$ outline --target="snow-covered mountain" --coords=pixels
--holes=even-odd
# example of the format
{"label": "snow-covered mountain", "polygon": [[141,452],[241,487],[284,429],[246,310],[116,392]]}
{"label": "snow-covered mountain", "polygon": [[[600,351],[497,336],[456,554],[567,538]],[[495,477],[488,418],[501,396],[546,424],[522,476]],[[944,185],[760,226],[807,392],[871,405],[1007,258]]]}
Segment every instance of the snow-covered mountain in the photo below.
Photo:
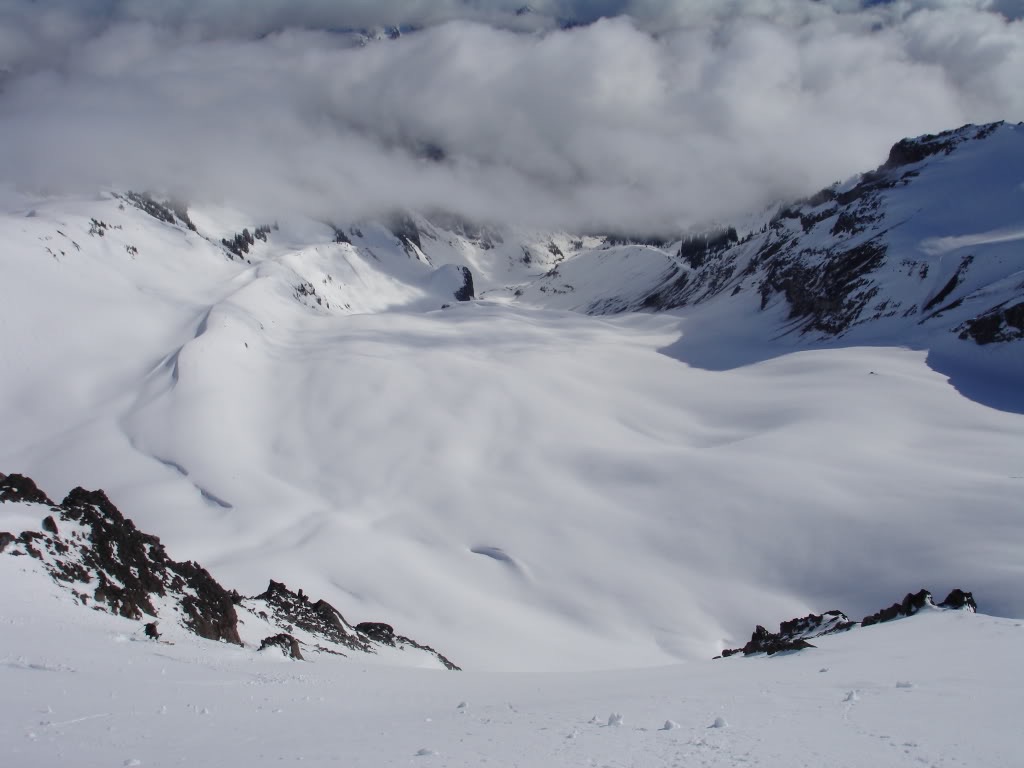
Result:
{"label": "snow-covered mountain", "polygon": [[[397,212],[362,221],[251,218],[245,212],[166,200],[157,192],[107,191],[90,199],[17,194],[3,200],[0,296],[0,472],[29,475],[63,503],[41,498],[0,503],[3,593],[5,689],[32,689],[6,721],[21,765],[50,765],[87,718],[134,718],[131,735],[94,743],[82,764],[139,763],[140,735],[155,729],[142,701],[179,732],[193,714],[293,712],[272,725],[277,759],[285,730],[329,729],[341,710],[363,732],[350,764],[373,764],[386,703],[403,693],[385,762],[453,755],[451,764],[478,764],[496,723],[503,737],[521,740],[525,764],[543,754],[629,765],[631,754],[667,762],[672,754],[724,765],[758,753],[769,763],[797,741],[813,752],[841,743],[869,763],[954,755],[970,764],[1010,764],[1005,713],[1018,710],[1020,686],[998,687],[1016,622],[926,609],[912,620],[819,638],[799,656],[695,663],[745,643],[751,624],[842,606],[846,616],[869,616],[909,587],[970,588],[990,615],[1024,615],[1017,579],[1024,547],[1019,517],[1024,455],[1024,251],[1024,126],[996,124],[900,142],[878,170],[734,225],[658,238],[612,233],[534,232],[470,221],[448,211]],[[949,727],[913,723],[896,713],[909,695],[941,724],[952,722],[942,700],[970,689],[970,713],[985,744],[954,742]],[[145,543],[139,562],[100,561],[86,551],[117,508],[134,519],[126,540]],[[465,685],[378,671],[366,685],[352,679],[373,660],[470,669]],[[152,569],[158,597],[147,598],[174,646],[137,644],[148,606],[117,594]],[[231,602],[237,639],[224,622],[203,641],[190,607],[207,590]],[[169,667],[172,679],[217,680],[226,691],[204,697],[156,680]],[[316,709],[321,682],[354,691],[340,710],[332,692],[330,717]],[[781,693],[787,727],[769,717],[758,687]],[[952,657],[987,661],[950,679],[943,664]],[[686,660],[691,667],[586,675],[572,671],[664,666]],[[279,671],[296,647],[316,673]],[[97,587],[117,616],[85,610]],[[235,714],[207,721],[220,733],[244,728]],[[117,690],[132,702],[97,708],[94,698]],[[666,718],[682,725],[657,736],[681,741],[645,743]],[[522,730],[558,729],[558,746]],[[111,671],[122,662],[137,665],[137,681]],[[82,642],[68,646],[57,627],[66,622]],[[269,685],[260,703],[234,693]],[[510,677],[509,672],[558,672],[554,678]],[[302,747],[299,736],[290,754],[329,760]],[[263,753],[250,743],[239,753],[252,763]]]}
{"label": "snow-covered mountain", "polygon": [[[999,123],[904,140],[894,145],[886,162],[873,171],[747,221],[741,226],[727,226],[657,245],[623,245],[591,251],[558,267],[523,290],[525,299],[591,313],[666,310],[711,303],[725,305],[713,318],[718,326],[755,306],[763,314],[760,320],[743,316],[739,333],[749,334],[751,327],[764,337],[796,336],[795,343],[898,344],[930,350],[930,362],[971,396],[1020,411],[1024,405],[1018,393],[1024,385],[1024,359],[1016,342],[1024,337],[1024,227],[1021,180],[1024,176],[1024,126]],[[983,370],[990,381],[978,382],[977,371]],[[974,346],[991,347],[981,353]]]}
{"label": "snow-covered mountain", "polygon": [[[3,361],[0,468],[30,475],[47,488],[100,487],[181,557],[202,561],[216,578],[246,594],[262,593],[271,577],[321,597],[347,615],[383,616],[466,664],[556,668],[654,664],[709,655],[743,636],[754,604],[781,616],[805,613],[825,601],[866,613],[908,584],[971,585],[1004,615],[1024,610],[1004,576],[1018,559],[1018,541],[991,533],[1014,515],[1020,488],[1022,357],[1016,316],[1024,293],[1020,244],[1024,127],[995,124],[899,143],[882,168],[720,235],[637,242],[635,237],[521,231],[470,222],[450,213],[400,213],[361,222],[259,221],[227,209],[201,209],[135,193],[105,193],[94,199],[17,198],[4,213]],[[886,565],[867,568],[862,549]]]}

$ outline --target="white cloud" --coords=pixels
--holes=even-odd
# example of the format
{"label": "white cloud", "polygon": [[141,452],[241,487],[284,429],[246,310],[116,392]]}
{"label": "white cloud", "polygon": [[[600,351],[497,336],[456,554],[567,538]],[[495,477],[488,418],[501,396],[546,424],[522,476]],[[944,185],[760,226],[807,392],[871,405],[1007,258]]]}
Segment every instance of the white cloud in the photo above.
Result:
{"label": "white cloud", "polygon": [[[780,197],[799,195],[881,162],[889,145],[903,136],[991,120],[1024,118],[1024,26],[989,11],[1018,11],[1021,3],[901,2],[860,10],[852,2],[797,0],[646,0],[585,4],[590,16],[627,11],[633,15],[557,32],[547,16],[574,16],[573,3],[536,3],[535,33],[512,32],[516,2],[279,2],[29,3],[25,0],[0,13],[0,128],[0,164],[8,181],[34,188],[88,190],[107,185],[163,189],[188,199],[227,200],[271,216],[293,208],[339,220],[397,206],[453,208],[478,217],[589,229],[667,229],[730,216]],[[425,31],[359,48],[334,29],[404,21],[425,24]],[[442,163],[424,157],[439,148],[445,153]]]}

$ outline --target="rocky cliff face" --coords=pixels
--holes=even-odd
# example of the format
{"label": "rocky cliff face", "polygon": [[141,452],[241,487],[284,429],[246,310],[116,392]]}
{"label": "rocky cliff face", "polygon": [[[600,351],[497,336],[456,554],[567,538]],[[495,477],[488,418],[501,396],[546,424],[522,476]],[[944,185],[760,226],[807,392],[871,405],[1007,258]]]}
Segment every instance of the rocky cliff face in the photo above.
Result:
{"label": "rocky cliff face", "polygon": [[852,181],[829,187],[807,199],[788,204],[743,232],[730,226],[687,237],[671,245],[623,251],[619,242],[607,241],[603,257],[591,252],[581,257],[599,266],[617,254],[622,263],[606,280],[583,291],[569,261],[523,290],[527,297],[540,302],[553,295],[572,295],[567,307],[597,314],[642,310],[667,310],[754,295],[761,310],[783,305],[786,331],[822,339],[848,336],[898,335],[907,340],[935,331],[984,345],[1024,339],[1024,224],[1019,189],[1024,180],[1024,125],[996,123],[903,140],[893,146],[884,165]]}
{"label": "rocky cliff face", "polygon": [[[314,655],[376,654],[386,648],[423,655],[448,670],[459,668],[435,650],[396,633],[389,625],[378,623],[350,625],[335,608],[323,600],[311,601],[300,589],[296,594],[274,580],[263,594],[248,599],[222,586],[199,563],[172,561],[157,537],[138,530],[102,492],[74,488],[58,506],[29,477],[0,474],[0,508],[6,504],[19,505],[21,512],[34,511],[40,518],[38,530],[0,532],[0,554],[32,559],[83,605],[145,623],[146,637],[159,639],[158,622],[177,624],[201,638],[245,646],[259,642],[259,651],[274,647],[299,660]],[[263,636],[247,644],[241,630]]]}

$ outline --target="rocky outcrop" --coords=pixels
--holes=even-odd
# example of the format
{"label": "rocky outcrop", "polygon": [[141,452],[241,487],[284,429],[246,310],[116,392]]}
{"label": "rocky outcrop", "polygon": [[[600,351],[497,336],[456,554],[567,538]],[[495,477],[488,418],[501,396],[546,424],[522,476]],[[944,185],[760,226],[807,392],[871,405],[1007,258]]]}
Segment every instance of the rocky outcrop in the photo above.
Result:
{"label": "rocky outcrop", "polygon": [[1024,338],[1024,301],[1013,304],[1007,302],[973,319],[969,320],[961,326],[959,335],[961,339],[970,339],[981,345],[1013,341]]}
{"label": "rocky outcrop", "polygon": [[26,502],[53,506],[54,504],[44,492],[40,490],[32,479],[19,474],[6,475],[0,474],[0,502]]}
{"label": "rocky outcrop", "polygon": [[461,270],[463,282],[462,286],[454,292],[454,297],[457,301],[464,302],[473,300],[475,296],[474,282],[472,273],[468,267],[463,266],[459,268]]}
{"label": "rocky outcrop", "polygon": [[271,580],[267,589],[261,594],[246,601],[246,607],[267,617],[278,626],[287,627],[289,632],[297,628],[330,645],[363,652],[370,651],[369,644],[357,634],[356,629],[346,621],[340,612],[324,600],[313,601],[300,589],[294,593],[284,584]]}
{"label": "rocky outcrop", "polygon": [[684,238],[680,244],[677,256],[693,269],[701,267],[717,254],[738,243],[739,238],[736,230],[731,227],[727,229]]}
{"label": "rocky outcrop", "polygon": [[900,618],[912,616],[927,608],[932,608],[966,610],[976,613],[977,607],[972,594],[955,588],[945,600],[936,606],[929,591],[924,589],[914,593],[908,593],[903,600],[866,617],[862,620],[861,625],[865,627],[894,620]]}
{"label": "rocky outcrop", "polygon": [[967,610],[971,612],[977,612],[977,606],[972,593],[956,588],[950,592],[946,599],[941,602],[938,607],[950,610]]}
{"label": "rocky outcrop", "polygon": [[366,636],[385,641],[391,640],[394,636],[394,630],[392,626],[387,624],[376,622],[365,622],[357,625],[356,630]]}
{"label": "rocky outcrop", "polygon": [[[1007,197],[1017,191],[1006,182],[1017,171],[1024,142],[1024,126],[996,123],[901,140],[893,146],[885,163],[853,181],[828,187],[808,198],[786,204],[757,223],[686,234],[672,246],[666,243],[655,246],[666,260],[651,260],[641,273],[634,263],[614,276],[607,287],[594,283],[568,307],[593,314],[675,309],[733,296],[757,297],[761,311],[782,310],[774,336],[791,333],[826,342],[874,327],[922,339],[930,331],[987,346],[1024,340],[1024,285],[1019,276],[1024,263],[996,238],[951,227],[976,218],[1000,223],[992,232],[1016,231],[1021,223]],[[568,270],[549,272],[517,292],[540,302],[580,289]],[[935,219],[935,206],[948,206],[952,200],[958,208],[957,221],[948,227]],[[1005,158],[1014,170],[1005,176],[992,174],[993,161]],[[960,181],[971,168],[977,169],[969,189]]]}
{"label": "rocky outcrop", "polygon": [[303,658],[298,640],[294,637],[286,633],[282,633],[271,637],[265,638],[261,643],[259,650],[261,652],[271,648],[278,648],[286,657],[301,661]]}
{"label": "rocky outcrop", "polygon": [[222,586],[199,563],[173,561],[158,538],[138,530],[132,521],[124,516],[102,490],[73,489],[58,506],[29,478],[19,475],[0,475],[0,503],[28,503],[39,507],[40,528],[15,534],[0,531],[0,553],[35,558],[56,582],[70,591],[81,604],[144,623],[146,636],[158,640],[156,619],[169,620],[206,639],[242,645],[239,613],[265,623],[272,633],[261,642],[259,650],[277,646],[292,659],[304,660],[303,649],[337,655],[376,653],[385,648],[421,651],[449,670],[460,669],[436,650],[395,633],[390,625],[374,622],[352,626],[329,602],[309,599],[301,589],[294,593],[282,583],[271,580],[265,593],[246,599]]}
{"label": "rocky outcrop", "polygon": [[190,218],[185,205],[174,201],[158,202],[148,194],[129,191],[125,196],[115,195],[152,217],[158,220],[171,225],[181,224],[196,233],[197,228]]}
{"label": "rocky outcrop", "polygon": [[931,593],[923,589],[918,592],[907,594],[902,601],[864,618],[861,622],[851,621],[843,612],[836,610],[828,611],[821,615],[811,614],[805,617],[782,622],[778,633],[771,633],[762,626],[757,626],[749,642],[741,648],[724,650],[719,658],[725,658],[742,653],[746,656],[758,654],[772,655],[785,651],[795,651],[816,647],[807,641],[820,636],[872,625],[914,615],[927,608],[939,610],[964,610],[975,612],[977,608],[973,594],[956,588],[938,606],[933,602]]}
{"label": "rocky outcrop", "polygon": [[357,629],[369,639],[379,644],[400,650],[414,649],[434,657],[445,668],[452,671],[458,671],[461,669],[443,655],[430,646],[421,644],[405,636],[396,634],[389,625],[377,622],[369,622],[358,625]]}
{"label": "rocky outcrop", "polygon": [[807,639],[827,634],[849,630],[856,625],[842,611],[830,610],[821,615],[811,614],[805,617],[782,622],[778,633],[771,633],[762,626],[757,626],[749,642],[741,648],[724,650],[721,656],[726,657],[741,653],[748,655],[763,653],[770,655],[785,651],[794,651],[814,647]]}
{"label": "rocky outcrop", "polygon": [[[143,533],[112,504],[103,491],[88,491],[79,487],[71,491],[60,505],[48,504],[50,514],[43,519],[40,531],[24,531],[13,542],[27,554],[39,560],[54,579],[68,587],[82,602],[126,618],[138,620],[159,615],[158,603],[169,604],[186,628],[203,638],[240,644],[232,596],[205,569],[192,562],[179,563],[169,558],[157,537]],[[49,501],[32,481],[19,475],[11,475],[0,484],[5,501],[15,496],[27,497],[42,507]]]}
{"label": "rocky outcrop", "polygon": [[929,134],[914,138],[903,139],[892,146],[886,162],[879,170],[884,171],[918,163],[934,155],[952,153],[958,145],[968,140],[984,139],[1004,123],[999,122],[978,127],[973,132],[962,129],[946,131],[936,135]]}
{"label": "rocky outcrop", "polygon": [[419,229],[414,219],[406,212],[396,212],[390,216],[386,223],[387,227],[397,239],[401,242],[408,252],[412,251],[413,245],[418,250],[422,251],[422,243]]}
{"label": "rocky outcrop", "polygon": [[244,609],[277,627],[281,628],[301,646],[324,653],[346,655],[351,652],[377,653],[381,646],[403,651],[411,648],[432,657],[448,670],[460,670],[457,666],[433,648],[396,633],[391,625],[379,622],[367,622],[351,625],[338,610],[324,600],[313,600],[300,589],[295,593],[282,583],[271,580],[266,591],[256,597],[244,599],[240,604]]}

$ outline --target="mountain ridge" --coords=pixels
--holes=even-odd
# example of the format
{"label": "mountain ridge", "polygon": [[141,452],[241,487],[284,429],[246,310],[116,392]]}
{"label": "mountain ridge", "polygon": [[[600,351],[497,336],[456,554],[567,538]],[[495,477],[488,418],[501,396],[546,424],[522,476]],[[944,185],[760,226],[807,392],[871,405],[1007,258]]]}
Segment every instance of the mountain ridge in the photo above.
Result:
{"label": "mountain ridge", "polygon": [[[379,617],[433,642],[463,666],[499,664],[523,669],[651,666],[707,656],[746,638],[751,604],[772,615],[804,615],[817,605],[839,605],[867,614],[909,583],[970,584],[996,613],[1019,614],[1020,598],[1004,581],[1015,549],[990,533],[1012,516],[1019,490],[1019,340],[979,345],[954,330],[1015,292],[1016,239],[964,237],[1013,225],[1013,197],[986,211],[979,196],[1017,190],[1017,127],[1008,126],[885,174],[921,173],[904,184],[847,201],[811,200],[791,216],[688,243],[482,225],[452,214],[410,212],[359,222],[256,218],[225,208],[137,204],[125,192],[82,198],[22,198],[0,217],[6,240],[2,355],[11,373],[0,381],[0,415],[6,430],[0,465],[19,468],[47,488],[98,487],[181,557],[204,563],[215,579],[254,596],[266,590],[268,576],[324,600],[344,615]],[[841,336],[797,332],[812,316],[793,318],[784,288],[761,307],[760,281],[796,264],[823,276],[842,248],[812,264],[795,260],[810,238],[828,239],[845,211],[877,193],[893,221],[931,201],[956,172],[977,180],[978,199],[940,198],[934,218],[888,231],[886,266],[855,279],[880,280],[880,292]],[[668,285],[671,269],[718,292],[704,301],[665,311],[628,311]],[[774,260],[716,282],[717,268],[785,239]],[[873,319],[885,292],[902,305],[896,316]],[[878,234],[867,230],[836,236],[853,249]],[[970,399],[961,396],[968,374],[984,386]],[[457,302],[467,270],[476,298]],[[898,313],[934,302],[928,311],[906,319]],[[961,297],[962,305],[917,324]],[[869,570],[859,549],[884,566]]]}
{"label": "mountain ridge", "polygon": [[271,580],[265,593],[247,598],[223,587],[199,563],[171,561],[158,537],[143,533],[113,505],[102,490],[73,489],[58,506],[30,479],[20,474],[0,475],[0,503],[18,505],[18,516],[44,515],[36,527],[17,532],[0,531],[0,555],[29,556],[82,606],[146,623],[146,635],[158,640],[158,622],[172,623],[203,639],[232,644],[258,650],[283,645],[287,655],[298,660],[317,655],[377,654],[388,648],[421,655],[441,668],[458,671],[458,667],[437,651],[394,632],[391,626],[377,621],[350,625],[334,607],[322,600],[311,602],[301,589],[294,593],[283,584]]}

